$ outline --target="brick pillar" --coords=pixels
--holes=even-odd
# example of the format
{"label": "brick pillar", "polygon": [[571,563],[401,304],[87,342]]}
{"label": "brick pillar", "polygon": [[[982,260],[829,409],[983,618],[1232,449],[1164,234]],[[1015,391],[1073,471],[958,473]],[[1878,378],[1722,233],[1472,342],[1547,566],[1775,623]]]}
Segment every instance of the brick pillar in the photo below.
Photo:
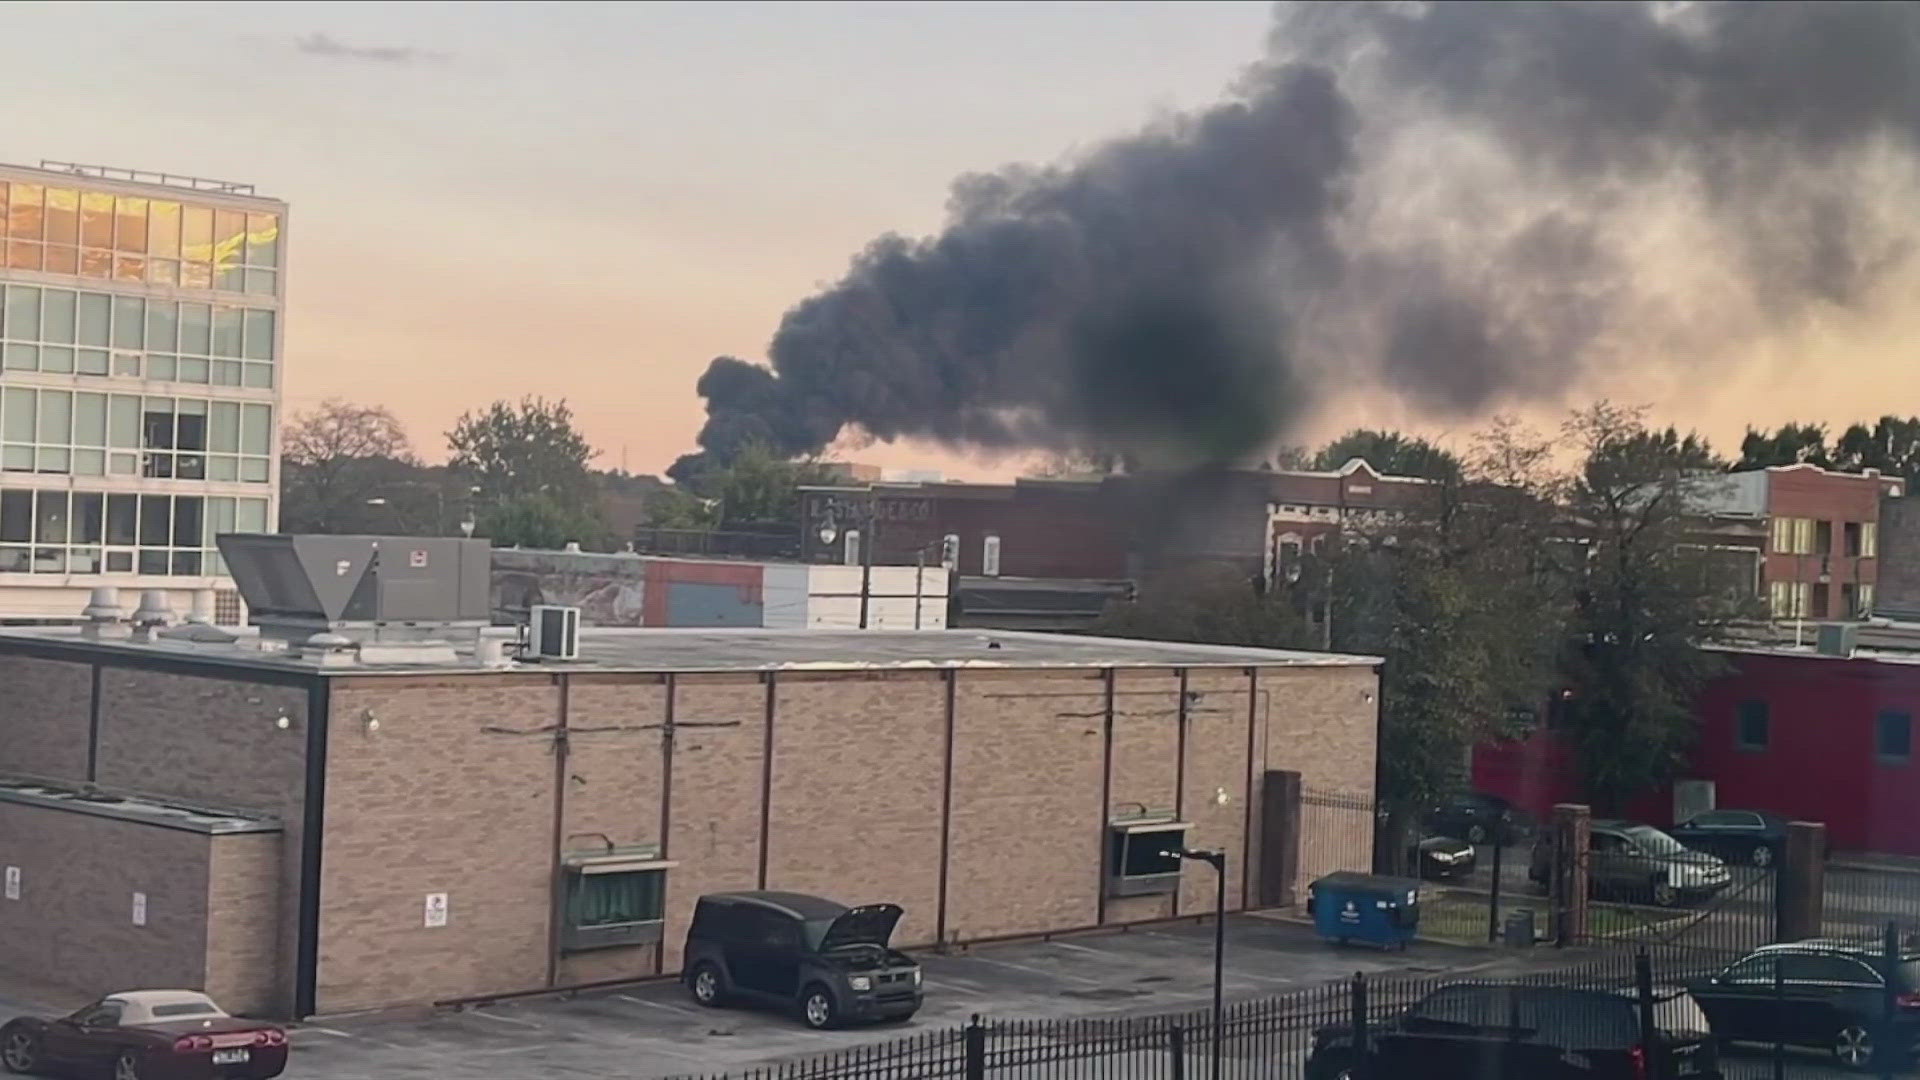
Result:
{"label": "brick pillar", "polygon": [[1298,771],[1269,770],[1265,773],[1262,791],[1262,814],[1258,857],[1259,883],[1257,898],[1260,907],[1290,907],[1297,902],[1296,881],[1299,871],[1302,777]]}
{"label": "brick pillar", "polygon": [[1789,824],[1775,883],[1776,917],[1776,940],[1784,942],[1820,937],[1824,912],[1826,829],[1823,823],[1795,821]]}
{"label": "brick pillar", "polygon": [[1589,925],[1590,869],[1587,857],[1590,843],[1591,811],[1587,805],[1564,803],[1554,805],[1552,814],[1553,860],[1550,878],[1550,892],[1553,902],[1556,940],[1562,944],[1577,943],[1586,937]]}

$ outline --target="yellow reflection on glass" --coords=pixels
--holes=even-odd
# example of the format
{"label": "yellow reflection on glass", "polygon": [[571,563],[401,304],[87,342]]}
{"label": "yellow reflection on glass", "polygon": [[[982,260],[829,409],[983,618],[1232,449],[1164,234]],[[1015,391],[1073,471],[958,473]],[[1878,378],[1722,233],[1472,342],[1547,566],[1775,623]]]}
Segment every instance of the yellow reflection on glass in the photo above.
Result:
{"label": "yellow reflection on glass", "polygon": [[182,254],[186,259],[202,262],[212,262],[214,226],[212,208],[188,205],[183,210]]}
{"label": "yellow reflection on glass", "polygon": [[113,246],[114,195],[98,192],[86,192],[81,194],[81,246],[110,250]]}
{"label": "yellow reflection on glass", "polygon": [[174,202],[156,200],[151,203],[149,214],[149,244],[146,250],[156,258],[175,258],[180,254],[181,206]]}
{"label": "yellow reflection on glass", "polygon": [[13,240],[37,240],[42,237],[44,193],[39,185],[12,183],[10,187],[8,237]]}
{"label": "yellow reflection on glass", "polygon": [[114,279],[134,283],[145,281],[147,260],[141,255],[117,255],[114,261],[115,268]]}
{"label": "yellow reflection on glass", "polygon": [[212,265],[208,263],[196,262],[185,262],[180,264],[180,284],[182,288],[201,289],[211,289],[213,281]]}
{"label": "yellow reflection on glass", "polygon": [[116,199],[116,216],[115,249],[121,253],[141,254],[147,251],[149,203],[147,199],[121,196]]}
{"label": "yellow reflection on glass", "polygon": [[6,239],[9,213],[8,208],[9,201],[8,194],[9,185],[5,183],[0,183],[0,240]]}
{"label": "yellow reflection on glass", "polygon": [[249,266],[264,268],[277,268],[279,231],[277,214],[252,213],[247,216],[247,245],[245,261]]}
{"label": "yellow reflection on glass", "polygon": [[108,249],[80,248],[79,271],[82,276],[103,279],[110,278],[113,273],[113,253]]}
{"label": "yellow reflection on glass", "polygon": [[78,273],[78,264],[77,249],[71,246],[59,245],[48,245],[45,258],[45,268],[46,272],[71,275]]}
{"label": "yellow reflection on glass", "polygon": [[79,196],[75,190],[51,188],[46,190],[46,239],[51,244],[75,245],[78,241],[79,209]]}

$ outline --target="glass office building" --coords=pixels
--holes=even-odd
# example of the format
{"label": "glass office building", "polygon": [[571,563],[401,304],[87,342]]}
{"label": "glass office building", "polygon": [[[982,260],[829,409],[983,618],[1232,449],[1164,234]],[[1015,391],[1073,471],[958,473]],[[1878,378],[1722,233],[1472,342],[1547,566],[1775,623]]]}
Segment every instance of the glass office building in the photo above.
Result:
{"label": "glass office building", "polygon": [[119,585],[129,610],[137,598],[125,590],[165,588],[177,613],[198,612],[237,622],[240,607],[212,541],[220,531],[269,531],[276,523],[287,206],[237,183],[44,161],[39,168],[0,165],[0,620],[77,619],[95,585]]}

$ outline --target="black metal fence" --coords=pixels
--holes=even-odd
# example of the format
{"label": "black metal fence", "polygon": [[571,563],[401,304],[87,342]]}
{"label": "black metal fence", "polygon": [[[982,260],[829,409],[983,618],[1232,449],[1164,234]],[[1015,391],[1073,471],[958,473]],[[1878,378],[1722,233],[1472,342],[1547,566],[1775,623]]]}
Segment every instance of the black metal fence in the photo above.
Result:
{"label": "black metal fence", "polygon": [[798,560],[801,556],[801,542],[797,530],[791,533],[760,533],[705,530],[658,529],[642,527],[635,530],[632,539],[635,551],[642,554],[695,556],[749,559]]}
{"label": "black metal fence", "polygon": [[[1653,948],[1636,954],[1622,951],[1549,973],[1498,981],[1423,976],[1367,976],[1227,1005],[1220,1020],[1219,1080],[1270,1080],[1277,1077],[1351,1076],[1365,1080],[1396,1080],[1405,1074],[1387,1069],[1378,1040],[1411,1008],[1446,987],[1451,995],[1463,988],[1503,991],[1578,991],[1618,998],[1640,1007],[1637,1012],[1569,1008],[1560,1021],[1562,1038],[1599,1046],[1602,1026],[1617,1028],[1620,1015],[1653,1016],[1681,997],[1678,984],[1718,969],[1723,960],[1672,948]],[[1215,1065],[1214,1019],[1210,1008],[1172,1014],[1065,1020],[975,1019],[968,1025],[701,1080],[1184,1080],[1213,1080]],[[1618,1047],[1624,1055],[1635,1044],[1649,1044],[1643,1032],[1632,1032]],[[1504,1004],[1493,1022],[1504,1023]]]}

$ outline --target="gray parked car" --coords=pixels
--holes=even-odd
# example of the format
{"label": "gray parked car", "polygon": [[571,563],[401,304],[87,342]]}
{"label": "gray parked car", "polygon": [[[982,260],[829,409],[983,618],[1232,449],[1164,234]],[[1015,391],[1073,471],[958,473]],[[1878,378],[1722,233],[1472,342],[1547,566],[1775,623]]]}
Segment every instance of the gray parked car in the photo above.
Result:
{"label": "gray parked car", "polygon": [[699,1005],[721,1006],[735,999],[795,1010],[807,1025],[819,1030],[854,1020],[898,1020],[913,1016],[923,1001],[921,967],[911,958],[887,945],[903,910],[893,903],[853,907],[817,897],[787,892],[751,891],[701,896],[686,939],[682,979]]}
{"label": "gray parked car", "polygon": [[[1586,857],[1591,897],[1646,901],[1665,908],[1703,900],[1727,888],[1731,881],[1730,870],[1722,860],[1706,853],[1689,850],[1668,834],[1648,825],[1612,819],[1597,819],[1591,822],[1590,847]],[[1530,859],[1529,878],[1538,889],[1546,889],[1551,878],[1553,859],[1553,836],[1545,833],[1535,842]]]}

